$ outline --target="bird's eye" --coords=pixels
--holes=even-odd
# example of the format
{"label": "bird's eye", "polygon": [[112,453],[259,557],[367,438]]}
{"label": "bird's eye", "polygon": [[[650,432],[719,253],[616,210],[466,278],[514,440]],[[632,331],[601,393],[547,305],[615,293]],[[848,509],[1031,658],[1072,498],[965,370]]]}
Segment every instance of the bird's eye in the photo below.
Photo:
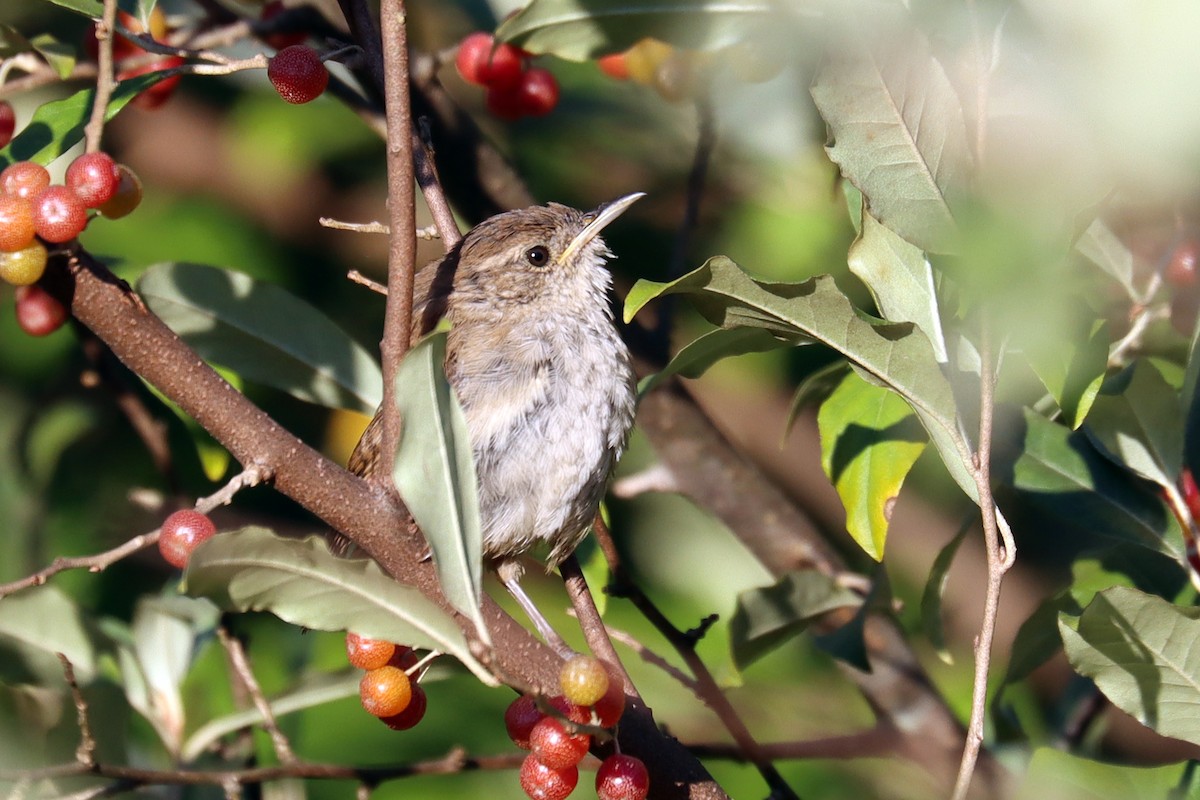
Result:
{"label": "bird's eye", "polygon": [[539,245],[530,249],[525,253],[525,257],[530,264],[536,267],[544,266],[549,260],[549,254],[547,248]]}

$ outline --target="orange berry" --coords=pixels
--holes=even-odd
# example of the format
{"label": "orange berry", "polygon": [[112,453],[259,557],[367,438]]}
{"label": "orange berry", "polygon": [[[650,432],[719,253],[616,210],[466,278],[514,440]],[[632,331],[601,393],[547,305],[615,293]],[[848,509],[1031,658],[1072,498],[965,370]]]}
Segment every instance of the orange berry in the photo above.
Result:
{"label": "orange berry", "polygon": [[381,721],[391,729],[400,731],[412,728],[422,720],[427,710],[427,695],[418,683],[412,687],[412,697],[405,710],[396,715],[389,717],[382,717]]}
{"label": "orange berry", "polygon": [[392,666],[384,666],[367,672],[360,682],[360,700],[365,710],[372,715],[382,718],[398,715],[406,709],[412,699],[412,684],[407,674],[402,669]]}
{"label": "orange berry", "polygon": [[349,631],[346,636],[346,644],[347,658],[350,664],[363,670],[373,670],[387,665],[396,649],[393,643],[361,636]]}

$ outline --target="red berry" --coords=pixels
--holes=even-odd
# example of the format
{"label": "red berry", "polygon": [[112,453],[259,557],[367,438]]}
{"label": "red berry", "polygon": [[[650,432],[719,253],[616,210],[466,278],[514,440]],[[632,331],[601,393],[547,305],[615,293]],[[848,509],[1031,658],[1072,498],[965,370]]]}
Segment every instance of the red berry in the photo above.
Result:
{"label": "red berry", "polygon": [[641,760],[631,755],[614,754],[604,760],[596,774],[596,789],[598,800],[645,800],[649,790],[649,777],[645,766]]}
{"label": "red berry", "polygon": [[628,80],[630,74],[628,65],[626,61],[625,52],[609,54],[602,57],[597,60],[597,64],[600,70],[611,77],[618,80]]}
{"label": "red berry", "polygon": [[520,781],[522,788],[532,800],[564,800],[574,789],[578,782],[578,769],[575,765],[564,769],[553,769],[542,764],[531,754],[523,761],[520,772]]}
{"label": "red berry", "polygon": [[579,654],[566,661],[560,671],[560,684],[564,697],[571,703],[582,706],[590,706],[601,700],[608,688],[608,674],[604,665],[598,660],[590,656]]}
{"label": "red berry", "polygon": [[116,163],[107,153],[93,152],[79,156],[69,166],[65,174],[65,185],[71,189],[88,208],[95,208],[101,206],[115,195],[121,179]]}
{"label": "red berry", "polygon": [[347,657],[350,664],[361,669],[372,670],[387,665],[397,648],[393,643],[361,636],[349,631],[346,636],[346,645]]}
{"label": "red berry", "polygon": [[587,734],[574,734],[569,731],[562,721],[552,717],[545,717],[534,725],[530,733],[531,752],[543,765],[556,769],[562,769],[578,764],[587,753],[591,743],[591,737]]}
{"label": "red berry", "polygon": [[0,279],[13,285],[18,286],[30,285],[39,280],[44,273],[48,256],[46,249],[41,242],[35,241],[27,247],[18,251],[0,253]]}
{"label": "red berry", "polygon": [[329,80],[329,74],[316,51],[305,45],[291,45],[278,52],[268,63],[268,77],[278,93],[285,101],[294,104],[303,104],[313,100],[324,92]]}
{"label": "red berry", "polygon": [[1167,282],[1177,287],[1181,287],[1195,285],[1199,277],[1197,269],[1197,263],[1200,258],[1200,241],[1188,238],[1176,247],[1164,272],[1164,277]]}
{"label": "red berry", "polygon": [[[175,74],[164,78],[141,92],[132,102],[138,107],[144,110],[153,110],[161,106],[170,98],[181,79],[181,75]],[[119,72],[116,78],[120,81],[147,74],[161,72],[179,67],[185,62],[181,56],[165,56],[151,62]]]}
{"label": "red berry", "polygon": [[1192,472],[1189,468],[1184,468],[1180,476],[1179,483],[1183,498],[1194,520],[1200,524],[1200,488],[1198,488]]}
{"label": "red berry", "polygon": [[523,695],[512,702],[506,710],[504,717],[507,733],[516,746],[525,750],[530,750],[530,734],[534,726],[545,716],[537,707],[533,696]]}
{"label": "red berry", "polygon": [[33,241],[35,234],[33,212],[33,206],[29,199],[13,195],[0,195],[0,251],[9,252],[20,250],[29,246]]}
{"label": "red berry", "polygon": [[410,729],[419,723],[423,718],[427,709],[427,697],[420,685],[414,684],[411,688],[411,698],[407,707],[400,713],[390,717],[382,717],[381,721],[391,729],[401,731]]}
{"label": "red berry", "polygon": [[47,242],[54,243],[66,242],[76,237],[85,228],[87,221],[87,214],[85,206],[71,189],[61,185],[54,185],[46,188],[33,199],[33,220],[37,235]]}
{"label": "red berry", "polygon": [[30,161],[19,161],[11,164],[0,173],[0,192],[21,197],[32,198],[50,185],[50,176],[45,167]]}
{"label": "red berry", "polygon": [[494,41],[492,35],[485,32],[476,32],[465,37],[460,44],[456,56],[456,68],[465,81],[478,85],[485,85],[485,76]]}
{"label": "red berry", "polygon": [[615,667],[605,662],[604,667],[608,676],[608,684],[606,692],[593,706],[593,712],[600,727],[611,728],[618,723],[625,709],[626,701],[623,679]]}
{"label": "red berry", "polygon": [[142,185],[136,174],[126,165],[118,164],[117,169],[119,180],[117,188],[113,196],[97,209],[105,217],[115,219],[128,215],[140,204],[143,192]]}
{"label": "red berry", "polygon": [[486,107],[493,115],[502,120],[511,122],[518,119],[525,113],[522,96],[518,87],[493,87],[488,88],[486,96]]}
{"label": "red berry", "polygon": [[65,323],[69,313],[61,303],[39,286],[35,285],[17,286],[15,293],[15,308],[17,321],[23,331],[32,336],[45,336],[55,331]]}
{"label": "red berry", "polygon": [[395,645],[393,654],[389,659],[387,663],[392,666],[394,666],[408,672],[420,662],[420,658],[414,650],[410,647],[402,645]]}
{"label": "red berry", "polygon": [[557,695],[550,698],[548,702],[554,708],[564,717],[569,720],[578,724],[590,724],[591,720],[591,713],[590,709],[572,703],[561,695]]}
{"label": "red berry", "polygon": [[16,125],[15,113],[11,104],[7,101],[0,101],[0,148],[6,147],[13,137]]}
{"label": "red berry", "polygon": [[[301,31],[280,31],[265,35],[263,39],[268,45],[277,50],[281,50],[293,45],[301,44],[307,40],[307,34]],[[281,0],[272,0],[263,7],[260,18],[264,22],[269,22],[284,13],[288,9]]]}
{"label": "red berry", "polygon": [[501,43],[492,51],[490,59],[486,62],[482,77],[484,85],[493,88],[514,88],[520,83],[524,67],[523,59],[525,55],[523,51],[507,43]]}
{"label": "red berry", "polygon": [[540,68],[532,68],[525,72],[518,87],[521,111],[531,116],[543,116],[549,113],[558,103],[560,92],[558,82],[548,70]]}
{"label": "red berry", "polygon": [[215,525],[209,517],[195,510],[186,509],[172,513],[163,523],[158,543],[160,552],[166,561],[177,568],[185,568],[192,554],[197,547],[216,533]]}
{"label": "red berry", "polygon": [[410,703],[412,696],[412,684],[406,673],[397,667],[385,666],[366,672],[360,682],[360,700],[365,710],[378,718],[392,717],[404,711]]}

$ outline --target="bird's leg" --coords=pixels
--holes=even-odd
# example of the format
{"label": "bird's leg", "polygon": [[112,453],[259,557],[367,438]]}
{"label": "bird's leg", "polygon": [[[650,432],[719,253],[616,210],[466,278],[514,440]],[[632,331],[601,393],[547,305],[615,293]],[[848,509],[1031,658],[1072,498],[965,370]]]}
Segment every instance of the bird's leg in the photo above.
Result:
{"label": "bird's leg", "polygon": [[506,559],[497,566],[497,574],[502,583],[520,606],[546,642],[561,658],[568,659],[576,653],[552,627],[521,586],[519,582],[524,570],[521,564],[516,559]]}

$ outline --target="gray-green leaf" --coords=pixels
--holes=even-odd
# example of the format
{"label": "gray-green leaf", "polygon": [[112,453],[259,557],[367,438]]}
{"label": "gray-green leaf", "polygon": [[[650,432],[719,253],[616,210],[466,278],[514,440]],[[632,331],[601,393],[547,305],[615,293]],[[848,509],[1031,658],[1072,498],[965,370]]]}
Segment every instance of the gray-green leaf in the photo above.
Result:
{"label": "gray-green leaf", "polygon": [[1076,622],[1069,617],[1060,617],[1059,624],[1067,657],[1074,669],[1095,681],[1098,687],[1113,704],[1160,734],[1200,745],[1200,625],[1200,608],[1182,608],[1157,597],[1128,588],[1116,586],[1097,595]]}
{"label": "gray-green leaf", "polygon": [[451,617],[414,588],[399,583],[384,574],[373,561],[339,559],[332,555],[322,537],[299,540],[282,538],[265,529],[250,527],[217,535],[196,550],[189,563],[186,578],[188,593],[210,597],[222,607],[239,611],[266,610],[290,623],[320,630],[348,630],[377,639],[400,642],[419,648],[436,649],[456,657],[487,685],[496,685],[496,681],[470,653],[464,636]]}
{"label": "gray-green leaf", "polygon": [[814,570],[805,570],[786,574],[774,585],[744,591],[738,596],[736,609],[730,625],[731,644],[735,662],[739,669],[743,669],[788,639],[804,631],[814,619],[833,609],[862,604],[862,598],[845,588],[839,586],[829,577]]}
{"label": "gray-green leaf", "polygon": [[1174,486],[1182,467],[1184,431],[1181,405],[1178,394],[1149,361],[1140,358],[1119,374],[1105,382],[1094,402],[1084,427],[1085,432],[1098,449],[1116,463],[1162,486]]}
{"label": "gray-green leaf", "polygon": [[956,226],[952,197],[963,189],[972,165],[962,104],[942,65],[933,55],[923,34],[900,23],[864,42],[857,33],[847,35],[816,76],[810,92],[829,127],[833,143],[826,148],[845,176],[864,193],[870,214],[917,247],[929,252],[948,252]]}
{"label": "gray-green leaf", "polygon": [[420,342],[405,356],[395,376],[396,399],[403,425],[393,470],[395,485],[430,545],[443,592],[449,602],[475,622],[482,640],[489,641],[480,608],[482,572],[482,532],[472,451],[465,416],[444,373],[446,333],[437,333]]}
{"label": "gray-green leaf", "polygon": [[373,357],[319,310],[279,287],[241,273],[197,264],[171,262],[150,267],[137,284],[148,306],[205,359],[230,368],[247,378],[282,390],[300,399],[331,407],[344,407],[371,414],[382,398],[382,375]]}
{"label": "gray-green leaf", "polygon": [[897,392],[916,411],[953,478],[974,501],[979,494],[965,457],[967,446],[958,431],[955,401],[949,382],[943,374],[927,338],[910,323],[890,324],[872,320],[853,306],[830,276],[820,276],[801,283],[770,283],[754,280],[730,259],[718,255],[698,269],[668,284],[639,280],[626,298],[625,319],[630,319],[653,298],[671,294],[687,294],[699,311],[713,323],[728,328],[748,327],[763,328],[780,337],[806,337],[840,352],[869,380]]}

